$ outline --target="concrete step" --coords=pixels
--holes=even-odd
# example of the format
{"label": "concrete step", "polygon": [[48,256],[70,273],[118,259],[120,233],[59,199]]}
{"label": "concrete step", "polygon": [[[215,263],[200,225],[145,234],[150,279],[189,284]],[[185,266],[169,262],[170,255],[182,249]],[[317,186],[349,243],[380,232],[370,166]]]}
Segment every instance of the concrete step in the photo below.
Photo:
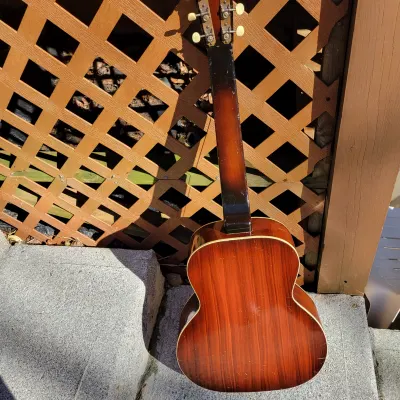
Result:
{"label": "concrete step", "polygon": [[374,329],[370,328],[371,339],[372,341],[378,387],[379,398],[383,400],[400,400],[400,331],[389,330],[385,329]]}
{"label": "concrete step", "polygon": [[180,313],[187,300],[193,293],[190,287],[181,286],[167,291],[163,304],[153,340],[152,354],[138,399],[147,400],[181,400],[185,399],[218,400],[238,399],[255,400],[317,399],[332,400],[374,400],[378,398],[370,338],[366,318],[364,298],[344,295],[312,295],[321,317],[328,343],[328,356],[323,368],[314,379],[298,387],[280,391],[257,393],[237,393],[231,394],[215,392],[204,389],[194,384],[181,374],[175,358],[175,353]]}
{"label": "concrete step", "polygon": [[164,293],[164,282],[154,252],[70,247],[54,247],[17,245],[5,249],[0,255],[0,399],[31,400],[87,399],[100,400],[126,400],[135,398],[149,358],[147,349],[156,319],[160,302]]}

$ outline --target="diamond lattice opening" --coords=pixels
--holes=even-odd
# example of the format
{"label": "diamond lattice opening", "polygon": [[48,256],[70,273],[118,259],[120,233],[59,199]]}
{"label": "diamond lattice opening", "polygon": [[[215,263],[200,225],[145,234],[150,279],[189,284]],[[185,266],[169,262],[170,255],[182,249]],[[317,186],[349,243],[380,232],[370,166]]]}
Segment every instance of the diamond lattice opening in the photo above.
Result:
{"label": "diamond lattice opening", "polygon": [[13,93],[10,101],[7,107],[7,109],[19,117],[23,119],[29,123],[34,124],[36,123],[42,111],[42,109],[24,98],[17,93]]}
{"label": "diamond lattice opening", "polygon": [[97,210],[96,209],[92,215],[103,222],[107,223],[109,225],[113,225],[120,217],[120,215],[108,208],[102,205],[100,205]]}
{"label": "diamond lattice opening", "polygon": [[65,224],[73,217],[72,213],[59,206],[55,204],[52,205],[54,206],[52,206],[47,214],[50,215],[55,218],[61,222]]}
{"label": "diamond lattice opening", "polygon": [[18,198],[24,201],[34,207],[41,198],[41,196],[36,193],[25,186],[20,184],[19,184],[14,195]]}
{"label": "diamond lattice opening", "polygon": [[287,173],[289,172],[304,162],[308,158],[291,144],[287,142],[284,144],[267,157],[268,159],[285,172]]}
{"label": "diamond lattice opening", "polygon": [[154,38],[129,18],[123,14],[114,28],[107,40],[114,46],[130,58],[137,62],[145,51]]}
{"label": "diamond lattice opening", "polygon": [[[11,168],[13,164],[16,159],[16,157],[12,154],[0,148],[0,164],[1,164],[7,168]],[[1,125],[1,121],[0,123]]]}
{"label": "diamond lattice opening", "polygon": [[221,206],[222,206],[222,195],[220,192],[220,194],[216,196],[213,200],[214,201]]}
{"label": "diamond lattice opening", "polygon": [[317,118],[313,121],[306,127],[301,130],[309,136],[309,137],[313,138],[315,143],[321,148],[323,148],[328,145],[332,142],[334,137],[336,125],[336,119],[329,114],[328,112],[324,112]]}
{"label": "diamond lattice opening", "polygon": [[173,11],[176,6],[179,2],[179,0],[160,1],[148,0],[141,0],[144,4],[152,10],[163,19],[167,20],[170,15]]}
{"label": "diamond lattice opening", "polygon": [[319,195],[323,194],[327,191],[328,187],[330,171],[332,161],[331,157],[326,157],[316,163],[313,170],[311,174],[302,179],[301,181],[307,188],[311,190],[315,193]]}
{"label": "diamond lattice opening", "polygon": [[181,209],[191,201],[191,199],[186,196],[175,189],[171,187],[158,199],[162,201],[167,205],[175,210],[179,211]]}
{"label": "diamond lattice opening", "polygon": [[10,49],[10,46],[6,43],[1,40],[0,41],[0,67],[3,67],[8,54]]}
{"label": "diamond lattice opening", "polygon": [[205,157],[206,160],[215,165],[218,166],[218,152],[217,147],[216,147],[212,149]]}
{"label": "diamond lattice opening", "polygon": [[133,223],[131,223],[128,227],[123,230],[123,233],[127,235],[135,240],[140,243],[147,238],[150,234],[150,233]]}
{"label": "diamond lattice opening", "polygon": [[139,130],[122,119],[120,117],[109,131],[108,134],[121,142],[131,148],[142,138],[144,134]]}
{"label": "diamond lattice opening", "polygon": [[97,12],[103,0],[85,0],[85,2],[81,2],[74,0],[56,0],[57,5],[58,4],[82,22],[87,25],[89,25],[93,19]]}
{"label": "diamond lattice opening", "polygon": [[48,149],[44,150],[46,151],[40,150],[37,152],[36,157],[41,160],[56,168],[61,169],[65,163],[68,159],[65,155],[59,152],[58,152],[46,145]]}
{"label": "diamond lattice opening", "polygon": [[270,136],[275,132],[268,126],[254,115],[250,115],[241,125],[242,135],[244,141],[252,147],[255,148],[259,145]]}
{"label": "diamond lattice opening", "polygon": [[295,247],[298,247],[302,245],[304,243],[302,242],[293,235],[292,236],[292,237]]}
{"label": "diamond lattice opening", "polygon": [[78,233],[79,232],[91,239],[95,241],[99,239],[104,233],[104,231],[97,227],[89,223],[86,222],[81,225],[82,226],[78,229]]}
{"label": "diamond lattice opening", "polygon": [[57,236],[60,231],[56,228],[46,222],[42,220],[40,220],[34,229],[38,232],[48,237],[52,238],[56,236]]}
{"label": "diamond lattice opening", "polygon": [[32,165],[30,165],[27,171],[25,176],[32,181],[41,186],[47,189],[54,180],[54,177],[48,174]]}
{"label": "diamond lattice opening", "polygon": [[84,134],[62,121],[58,120],[54,126],[50,134],[62,142],[74,148],[80,143],[84,136]]}
{"label": "diamond lattice opening", "polygon": [[217,221],[220,219],[217,217],[212,213],[206,209],[205,208],[201,208],[201,209],[191,216],[190,219],[194,221],[200,225],[204,225],[211,222]]}
{"label": "diamond lattice opening", "polygon": [[210,184],[214,182],[213,180],[199,170],[193,167],[183,175],[180,179],[186,182],[186,184],[191,186],[201,192],[207,188]]}
{"label": "diamond lattice opening", "polygon": [[30,60],[28,60],[27,64],[21,76],[20,80],[44,95],[50,97],[58,82],[59,78],[49,72],[42,67]]}
{"label": "diamond lattice opening", "polygon": [[131,102],[129,105],[129,107],[142,116],[153,123],[157,121],[159,117],[163,114],[168,107],[164,102],[157,97],[153,95],[147,90],[141,90]]}
{"label": "diamond lattice opening", "polygon": [[290,0],[285,5],[266,26],[265,29],[290,51],[297,47],[312,30],[317,27],[318,23],[297,1]]}
{"label": "diamond lattice opening", "polygon": [[[251,90],[255,88],[274,68],[274,65],[272,64],[252,47],[248,46],[239,56],[235,61],[235,65],[236,75],[239,81],[240,81]],[[251,73],[249,70],[249,65],[251,65]]]}
{"label": "diamond lattice opening", "polygon": [[169,233],[169,235],[173,237],[182,243],[186,245],[189,244],[191,238],[194,232],[187,228],[182,225],[179,225],[179,226]]}
{"label": "diamond lattice opening", "polygon": [[245,7],[245,11],[249,14],[258,3],[261,0],[242,0],[241,3],[243,3]]}
{"label": "diamond lattice opening", "polygon": [[138,199],[138,198],[129,192],[124,189],[120,187],[118,187],[110,194],[109,199],[113,200],[125,208],[129,209],[133,204],[135,204]]}
{"label": "diamond lattice opening", "polygon": [[210,88],[196,101],[195,106],[201,110],[208,115],[213,117],[213,100],[211,88]]}
{"label": "diamond lattice opening", "polygon": [[153,249],[159,256],[164,257],[168,257],[172,255],[177,252],[177,249],[162,241],[160,241],[152,247]]}
{"label": "diamond lattice opening", "polygon": [[27,4],[20,0],[13,0],[11,1],[2,1],[0,4],[0,20],[7,24],[13,29],[18,30],[19,27],[27,7]]}
{"label": "diamond lattice opening", "polygon": [[76,50],[79,44],[79,42],[71,36],[54,24],[51,21],[47,20],[43,28],[38,40],[36,44],[51,55],[57,59],[65,64],[68,64]]}
{"label": "diamond lattice opening", "polygon": [[101,144],[99,144],[94,151],[90,154],[90,158],[94,159],[102,165],[105,166],[110,169],[114,169],[122,159],[122,156],[105,146]]}
{"label": "diamond lattice opening", "polygon": [[177,156],[172,152],[165,147],[158,143],[147,153],[146,157],[162,168],[166,171],[170,168],[175,164],[177,160]]}
{"label": "diamond lattice opening", "polygon": [[157,182],[157,179],[143,169],[138,166],[135,166],[132,171],[129,175],[128,179],[132,182],[139,186],[143,189],[147,191],[148,190]]}
{"label": "diamond lattice opening", "polygon": [[92,124],[96,121],[97,118],[103,110],[103,106],[96,102],[95,102],[87,96],[77,91],[76,91],[65,108],[70,111],[76,115],[80,117],[86,121]]}
{"label": "diamond lattice opening", "polygon": [[142,213],[141,217],[148,222],[153,225],[157,227],[160,227],[163,223],[169,219],[169,218],[166,214],[162,213],[158,210],[152,207]]}
{"label": "diamond lattice opening", "polygon": [[127,76],[116,68],[110,65],[105,61],[102,58],[98,57],[93,62],[91,66],[85,76],[85,78],[95,85],[97,86],[107,93],[113,95],[118,89],[122,84]]}
{"label": "diamond lattice opening", "polygon": [[88,199],[88,197],[82,193],[71,187],[67,186],[59,197],[72,205],[77,207],[79,208],[83,206],[86,202]]}
{"label": "diamond lattice opening", "polygon": [[183,91],[187,87],[191,81],[197,74],[195,70],[173,53],[169,52],[166,57],[159,66],[154,73],[154,75],[169,87],[179,93]]}
{"label": "diamond lattice opening", "polygon": [[17,230],[18,229],[14,226],[8,223],[1,219],[0,220],[0,231],[4,232],[6,234],[12,234],[16,232]]}
{"label": "diamond lattice opening", "polygon": [[169,132],[169,134],[181,143],[185,145],[186,147],[191,148],[201,140],[206,134],[204,131],[195,124],[186,118],[182,116],[177,122],[171,129]]}
{"label": "diamond lattice opening", "polygon": [[300,198],[292,192],[290,190],[286,190],[286,191],[282,193],[269,202],[288,216],[290,214],[305,204],[305,201]]}
{"label": "diamond lattice opening", "polygon": [[21,222],[24,222],[27,217],[30,214],[21,208],[13,204],[9,203],[7,203],[3,211],[4,213]]}
{"label": "diamond lattice opening", "polygon": [[247,184],[249,188],[250,188],[257,193],[260,193],[273,184],[274,182],[264,174],[260,171],[252,166],[250,162],[246,161],[246,174]]}
{"label": "diamond lattice opening", "polygon": [[0,121],[0,136],[9,142],[21,148],[24,144],[28,136],[23,132],[4,121]]}
{"label": "diamond lattice opening", "polygon": [[299,225],[307,232],[311,235],[311,236],[316,237],[321,233],[322,228],[323,216],[320,212],[315,212],[310,215],[299,222]]}
{"label": "diamond lattice opening", "polygon": [[251,214],[252,217],[259,217],[268,218],[268,216],[260,210],[258,209],[256,210],[252,213]]}
{"label": "diamond lattice opening", "polygon": [[91,170],[83,165],[79,169],[74,176],[77,180],[84,183],[88,186],[96,190],[105,180],[105,178]]}
{"label": "diamond lattice opening", "polygon": [[312,99],[295,84],[289,80],[270,97],[266,102],[283,116],[289,120],[310,103]]}

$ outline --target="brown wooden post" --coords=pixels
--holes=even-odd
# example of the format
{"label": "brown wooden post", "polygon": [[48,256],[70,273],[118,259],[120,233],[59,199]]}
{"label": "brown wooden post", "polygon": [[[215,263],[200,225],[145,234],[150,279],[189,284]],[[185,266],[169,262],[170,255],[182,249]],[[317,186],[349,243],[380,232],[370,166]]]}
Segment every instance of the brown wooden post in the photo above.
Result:
{"label": "brown wooden post", "polygon": [[338,134],[334,170],[330,193],[319,279],[318,291],[322,293],[344,293],[362,295],[364,291],[374,259],[382,228],[400,164],[400,0],[363,0],[356,5],[354,28],[350,52],[348,74],[345,87],[341,119]]}

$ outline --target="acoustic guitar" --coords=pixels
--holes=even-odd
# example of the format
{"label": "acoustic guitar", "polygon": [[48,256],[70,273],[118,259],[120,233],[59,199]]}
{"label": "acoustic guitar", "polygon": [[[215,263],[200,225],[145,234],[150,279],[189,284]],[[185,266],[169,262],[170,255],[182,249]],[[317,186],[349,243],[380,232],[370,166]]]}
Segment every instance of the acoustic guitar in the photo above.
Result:
{"label": "acoustic guitar", "polygon": [[284,225],[273,219],[251,217],[248,197],[232,47],[234,34],[243,35],[244,29],[240,26],[233,30],[233,13],[244,13],[244,6],[238,3],[234,9],[230,0],[197,0],[198,12],[189,14],[189,20],[201,19],[203,33],[193,33],[193,41],[197,43],[204,39],[207,50],[212,87],[224,220],[205,225],[194,233],[191,241],[187,272],[195,294],[187,304],[182,314],[182,328],[177,345],[177,359],[182,372],[195,383],[211,390],[227,392],[250,392],[283,389],[299,385],[313,378],[323,366],[327,351],[326,340],[315,305],[310,297],[295,283],[299,269],[299,258],[291,235]]}

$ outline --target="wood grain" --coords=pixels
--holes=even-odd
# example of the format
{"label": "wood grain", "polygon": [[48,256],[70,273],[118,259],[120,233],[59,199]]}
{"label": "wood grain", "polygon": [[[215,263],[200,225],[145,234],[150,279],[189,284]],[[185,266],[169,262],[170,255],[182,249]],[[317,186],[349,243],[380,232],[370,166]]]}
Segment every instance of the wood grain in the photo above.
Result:
{"label": "wood grain", "polygon": [[400,164],[400,145],[399,134],[400,112],[400,0],[388,0],[378,1],[368,0],[358,2],[355,12],[354,30],[350,52],[348,73],[343,102],[327,216],[319,279],[318,291],[322,293],[342,293],[362,295],[366,286],[375,255]]}
{"label": "wood grain", "polygon": [[[201,305],[197,313],[184,328],[179,338],[177,352],[178,362],[183,372],[195,383],[212,390],[231,392],[261,391],[288,388],[301,384],[312,378],[322,368],[327,352],[325,337],[317,318],[312,315],[317,312],[310,298],[294,284],[297,274],[299,261],[295,248],[279,238],[256,236],[244,236],[211,241],[199,247],[189,258],[188,276]],[[306,311],[304,307],[311,306],[311,311]]]}

